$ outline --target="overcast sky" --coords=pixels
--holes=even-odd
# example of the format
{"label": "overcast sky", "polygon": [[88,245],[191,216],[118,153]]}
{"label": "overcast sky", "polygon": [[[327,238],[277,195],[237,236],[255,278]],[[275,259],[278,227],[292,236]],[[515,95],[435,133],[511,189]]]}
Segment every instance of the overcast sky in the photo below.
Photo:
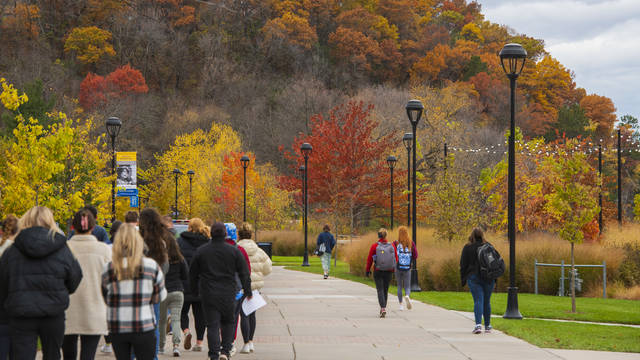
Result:
{"label": "overcast sky", "polygon": [[640,0],[478,0],[486,19],[496,23],[506,25],[520,33],[544,40],[548,51],[565,66],[574,72],[577,85],[586,89],[588,94],[593,93],[611,98],[616,106],[618,116],[630,114],[640,119]]}

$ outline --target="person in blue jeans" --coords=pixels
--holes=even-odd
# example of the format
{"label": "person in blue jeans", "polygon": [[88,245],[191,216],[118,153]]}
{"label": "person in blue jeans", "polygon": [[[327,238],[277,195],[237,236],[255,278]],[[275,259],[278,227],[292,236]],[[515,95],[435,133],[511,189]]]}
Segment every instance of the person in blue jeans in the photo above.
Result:
{"label": "person in blue jeans", "polygon": [[478,260],[478,248],[486,241],[482,230],[476,227],[472,232],[469,238],[469,242],[463,248],[460,260],[460,266],[461,286],[468,285],[474,301],[474,306],[475,326],[472,332],[479,335],[482,331],[482,319],[484,316],[485,333],[490,333],[492,329],[490,322],[491,320],[491,307],[490,300],[492,292],[495,286],[495,280],[486,281],[481,278]]}

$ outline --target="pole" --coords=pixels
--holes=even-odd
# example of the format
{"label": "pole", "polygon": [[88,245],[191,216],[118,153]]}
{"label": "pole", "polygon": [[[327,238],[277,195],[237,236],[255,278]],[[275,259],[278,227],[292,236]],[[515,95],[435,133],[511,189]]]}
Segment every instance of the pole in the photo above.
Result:
{"label": "pole", "polygon": [[189,176],[189,216],[191,219],[192,215],[192,176]]}
{"label": "pole", "polygon": [[390,170],[390,178],[391,182],[390,186],[391,194],[390,198],[391,202],[391,217],[390,226],[391,230],[393,229],[394,225],[394,212],[393,185],[393,167],[391,167]]}
{"label": "pole", "polygon": [[115,136],[111,136],[112,144],[112,152],[111,171],[112,177],[111,202],[111,219],[112,223],[116,220],[116,216],[115,201],[116,198],[115,193],[116,182],[115,175],[115,162],[116,158],[115,145],[115,141],[116,137]]}
{"label": "pole", "polygon": [[175,177],[175,196],[174,215],[174,219],[177,219],[178,217],[178,175],[176,172]]}
{"label": "pole", "polygon": [[303,262],[302,266],[309,267],[308,252],[308,193],[308,155],[305,154],[304,158],[305,160],[304,183],[304,247]]}
{"label": "pole", "polygon": [[622,130],[618,129],[617,134],[617,162],[618,160],[617,168],[617,181],[618,215],[618,221],[619,225],[622,225],[622,188],[621,179],[622,175],[621,170],[621,131]]}
{"label": "pole", "polygon": [[[412,211],[412,238],[413,246],[417,248],[417,185],[416,181],[417,163],[416,151],[417,147],[417,122],[412,122],[413,140],[412,170],[412,194],[411,192],[413,206]],[[413,260],[411,278],[411,292],[420,292],[421,290],[418,281],[417,264],[416,260]]]}
{"label": "pole", "polygon": [[243,198],[243,222],[245,222],[247,221],[246,214],[246,172],[247,168],[244,166],[243,165],[244,175],[244,179]]}
{"label": "pole", "polygon": [[410,201],[411,191],[411,148],[407,148],[407,203],[407,227],[409,228],[411,225],[411,199]]}
{"label": "pole", "polygon": [[599,229],[599,233],[602,233],[603,225],[602,204],[602,145],[598,143],[598,171],[601,183],[600,182],[599,201],[599,212],[598,219]]}
{"label": "pole", "polygon": [[444,144],[444,169],[446,172],[447,168],[448,162],[447,156],[448,158],[448,149],[446,141]]}
{"label": "pole", "polygon": [[515,223],[515,91],[517,74],[509,74],[510,84],[510,130],[508,142],[508,229],[510,268],[509,266],[510,284],[508,291],[507,308],[503,317],[509,319],[523,319],[518,308],[518,300],[517,293],[518,289],[515,285],[516,276],[515,259],[516,254],[515,249],[516,228]]}

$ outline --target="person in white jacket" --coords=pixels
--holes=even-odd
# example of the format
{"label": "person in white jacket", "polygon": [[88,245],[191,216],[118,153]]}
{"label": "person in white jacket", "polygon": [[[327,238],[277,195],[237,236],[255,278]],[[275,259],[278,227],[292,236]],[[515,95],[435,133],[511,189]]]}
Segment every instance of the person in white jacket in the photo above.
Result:
{"label": "person in white jacket", "polygon": [[[263,250],[259,248],[254,240],[252,240],[252,229],[250,223],[243,223],[240,227],[238,234],[239,238],[238,245],[245,249],[249,257],[251,269],[251,290],[260,290],[264,285],[264,277],[270,274],[272,270],[272,262],[268,255]],[[241,332],[245,343],[240,353],[248,353],[255,351],[253,341],[256,325],[256,319],[255,312],[245,315],[241,310]]]}

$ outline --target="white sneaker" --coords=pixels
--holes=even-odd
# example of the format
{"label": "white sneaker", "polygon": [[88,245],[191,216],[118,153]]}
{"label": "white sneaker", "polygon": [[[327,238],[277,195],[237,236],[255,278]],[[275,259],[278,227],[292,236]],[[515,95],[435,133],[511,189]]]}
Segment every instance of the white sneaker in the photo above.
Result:
{"label": "white sneaker", "polygon": [[407,309],[410,310],[412,309],[412,306],[411,301],[409,297],[410,296],[404,296],[404,301],[406,304]]}
{"label": "white sneaker", "polygon": [[474,334],[481,334],[482,332],[482,326],[479,324],[475,326],[473,331],[471,332]]}
{"label": "white sneaker", "polygon": [[232,346],[231,351],[230,349],[229,357],[234,356],[236,354],[237,350],[235,344],[235,342]]}
{"label": "white sneaker", "polygon": [[253,353],[255,350],[253,341],[249,341],[250,351],[251,352]]}
{"label": "white sneaker", "polygon": [[401,302],[399,306],[399,311],[404,311],[404,306]]}
{"label": "white sneaker", "polygon": [[104,344],[101,348],[101,352],[104,353],[111,353],[113,352],[112,345],[110,344]]}
{"label": "white sneaker", "polygon": [[174,347],[173,350],[173,356],[176,357],[180,357],[181,354],[178,347]]}
{"label": "white sneaker", "polygon": [[241,350],[240,349],[240,353],[247,354],[251,352],[251,347],[249,343],[245,343]]}

